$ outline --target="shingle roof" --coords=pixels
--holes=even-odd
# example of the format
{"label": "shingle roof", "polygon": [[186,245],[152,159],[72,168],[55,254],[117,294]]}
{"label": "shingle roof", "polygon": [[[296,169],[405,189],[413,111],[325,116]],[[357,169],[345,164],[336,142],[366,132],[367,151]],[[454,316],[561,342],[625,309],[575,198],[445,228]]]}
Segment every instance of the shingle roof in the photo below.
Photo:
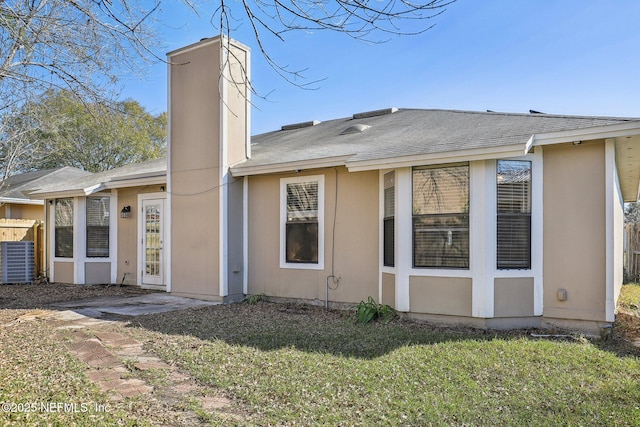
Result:
{"label": "shingle roof", "polygon": [[42,186],[32,193],[32,197],[41,194],[45,194],[59,192],[71,192],[75,191],[82,192],[90,188],[135,178],[154,176],[166,176],[167,164],[166,158],[161,158],[144,162],[128,165],[102,172],[83,175],[63,181],[54,182]]}
{"label": "shingle roof", "polygon": [[[450,153],[458,151],[519,145],[523,147],[532,135],[565,130],[572,130],[639,120],[635,118],[565,116],[542,114],[523,114],[445,110],[411,109],[401,109],[394,113],[356,119],[351,117],[327,121],[316,125],[298,129],[274,131],[252,137],[252,159],[234,166],[233,170],[239,172],[248,168],[334,157],[347,156],[349,162],[363,161],[442,153]],[[365,131],[342,134],[347,128],[357,124],[369,126]]]}
{"label": "shingle roof", "polygon": [[44,186],[62,183],[75,178],[90,175],[90,173],[74,167],[63,167],[61,168],[49,169],[12,175],[4,180],[0,188],[0,197],[5,198],[22,199],[29,200],[28,192],[36,190]]}

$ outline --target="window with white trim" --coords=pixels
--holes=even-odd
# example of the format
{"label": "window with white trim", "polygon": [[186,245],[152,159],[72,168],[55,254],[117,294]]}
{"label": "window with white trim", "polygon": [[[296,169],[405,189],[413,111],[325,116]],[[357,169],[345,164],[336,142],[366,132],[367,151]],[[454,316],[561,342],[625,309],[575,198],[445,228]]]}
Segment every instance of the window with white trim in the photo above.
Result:
{"label": "window with white trim", "polygon": [[86,197],[86,257],[109,257],[110,212],[110,196],[103,196],[101,197]]}
{"label": "window with white trim", "polygon": [[512,160],[497,160],[497,269],[531,269],[531,192],[532,166],[530,161]]}
{"label": "window with white trim", "polygon": [[395,172],[393,171],[384,174],[384,206],[383,229],[383,265],[386,266],[393,267],[395,263]]}
{"label": "window with white trim", "polygon": [[287,178],[281,180],[281,199],[284,205],[282,215],[282,242],[283,264],[295,267],[311,266],[313,268],[321,268],[323,258],[321,241],[323,229],[323,206],[324,180],[320,177],[313,177]]}
{"label": "window with white trim", "polygon": [[469,269],[469,165],[465,163],[442,166],[414,167],[412,171],[413,195],[413,266],[417,268],[454,268]]}
{"label": "window with white trim", "polygon": [[73,239],[74,202],[73,198],[55,199],[55,237],[54,241],[55,249],[55,257],[66,258],[73,258]]}

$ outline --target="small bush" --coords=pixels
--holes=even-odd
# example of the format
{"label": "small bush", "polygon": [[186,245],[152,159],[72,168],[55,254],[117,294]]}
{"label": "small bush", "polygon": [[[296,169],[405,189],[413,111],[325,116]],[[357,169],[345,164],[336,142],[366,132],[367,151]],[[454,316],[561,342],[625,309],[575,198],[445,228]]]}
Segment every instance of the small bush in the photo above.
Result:
{"label": "small bush", "polygon": [[265,296],[265,294],[255,294],[253,295],[247,295],[247,297],[245,299],[246,302],[251,305],[256,304],[261,301],[264,300]]}
{"label": "small bush", "polygon": [[396,313],[394,309],[388,305],[384,304],[377,304],[373,298],[369,297],[367,301],[362,301],[353,307],[352,308],[353,312],[352,316],[356,323],[365,324],[379,319],[383,320],[384,324],[388,323],[396,317]]}

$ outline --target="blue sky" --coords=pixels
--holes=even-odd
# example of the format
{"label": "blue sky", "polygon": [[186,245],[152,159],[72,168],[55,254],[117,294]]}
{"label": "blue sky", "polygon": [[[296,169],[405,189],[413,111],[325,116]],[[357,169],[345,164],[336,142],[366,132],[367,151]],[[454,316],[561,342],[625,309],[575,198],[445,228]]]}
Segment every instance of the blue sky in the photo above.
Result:
{"label": "blue sky", "polygon": [[[391,107],[484,110],[527,113],[529,109],[556,114],[622,116],[640,117],[640,0],[599,1],[593,0],[459,0],[446,8],[446,12],[433,20],[434,28],[418,36],[394,36],[384,44],[368,44],[354,40],[345,35],[326,32],[291,33],[283,43],[267,39],[269,52],[281,63],[296,69],[306,69],[302,83],[320,80],[313,90],[304,90],[286,82],[271,69],[260,55],[247,24],[243,23],[232,36],[252,48],[252,82],[264,99],[253,97],[252,134],[276,130],[282,125],[312,120],[326,120],[349,116],[353,113]],[[182,6],[163,6],[161,17],[165,24],[159,30],[168,51],[217,35],[217,30],[209,22],[210,15],[204,10],[201,19]],[[138,101],[154,114],[166,111],[166,64],[155,64],[146,77],[128,79],[123,95]]]}

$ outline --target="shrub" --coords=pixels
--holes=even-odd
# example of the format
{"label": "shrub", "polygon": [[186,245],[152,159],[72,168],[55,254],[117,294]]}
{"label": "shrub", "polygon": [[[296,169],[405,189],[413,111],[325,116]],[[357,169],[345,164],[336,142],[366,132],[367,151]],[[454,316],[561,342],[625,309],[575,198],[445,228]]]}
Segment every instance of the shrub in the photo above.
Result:
{"label": "shrub", "polygon": [[366,302],[362,301],[350,309],[353,310],[352,316],[357,323],[364,324],[380,319],[382,319],[385,324],[396,318],[396,313],[394,309],[388,305],[376,303],[374,299],[370,296]]}
{"label": "shrub", "polygon": [[264,294],[254,294],[252,295],[247,295],[247,297],[245,299],[246,302],[251,305],[256,304],[261,301],[263,301],[266,295]]}

